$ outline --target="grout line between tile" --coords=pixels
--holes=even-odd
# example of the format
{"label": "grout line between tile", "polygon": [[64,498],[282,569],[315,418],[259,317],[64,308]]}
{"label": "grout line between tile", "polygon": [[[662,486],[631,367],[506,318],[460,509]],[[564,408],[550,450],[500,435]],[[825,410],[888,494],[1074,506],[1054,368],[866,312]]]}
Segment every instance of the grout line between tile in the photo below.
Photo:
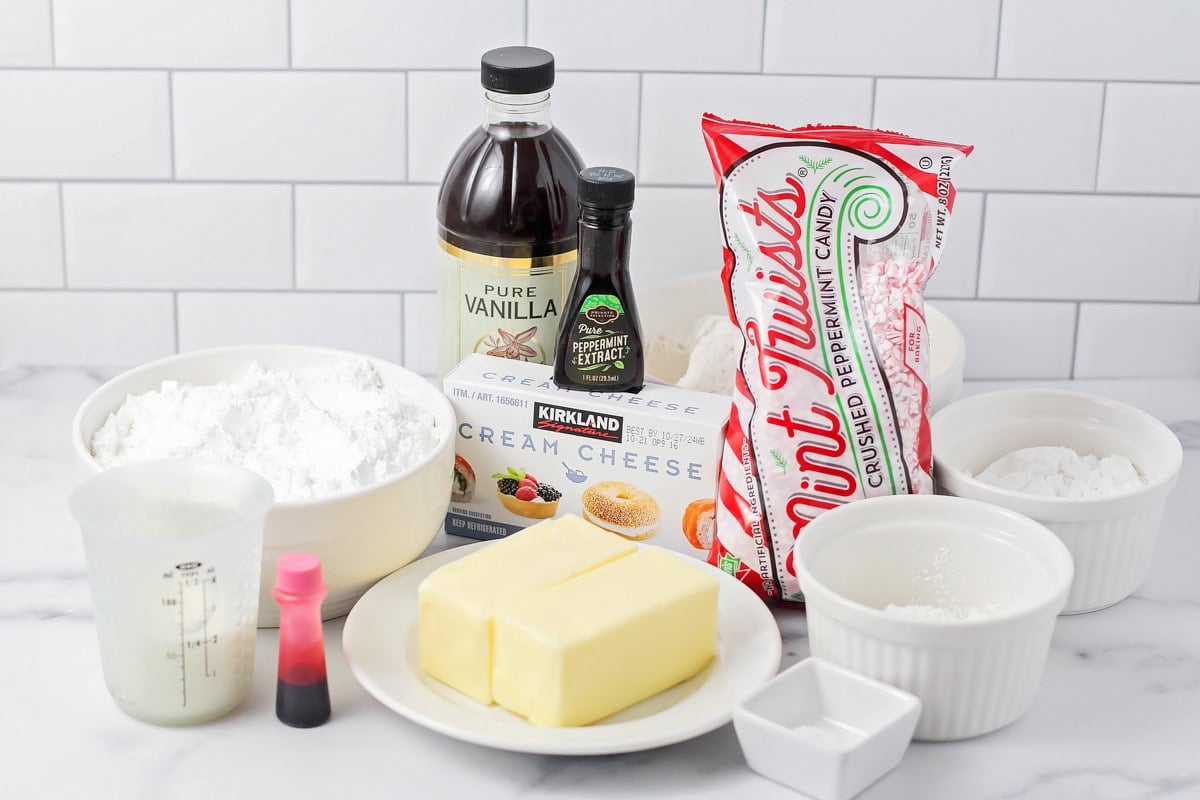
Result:
{"label": "grout line between tile", "polygon": [[875,128],[876,105],[877,91],[878,78],[871,78],[871,85],[870,112],[870,127]]}
{"label": "grout line between tile", "polygon": [[170,177],[172,181],[176,178],[176,158],[173,93],[173,72],[167,71],[167,79],[169,136],[170,162]]}
{"label": "grout line between tile", "polygon": [[404,116],[404,153],[405,157],[404,170],[405,184],[411,173],[412,154],[411,149],[411,133],[412,101],[410,72],[404,72],[404,97],[405,101]]}
{"label": "grout line between tile", "polygon": [[288,69],[291,69],[293,65],[292,40],[292,4],[291,0],[287,0],[286,7],[286,40],[287,62]]}
{"label": "grout line between tile", "polygon": [[984,193],[981,200],[980,227],[977,251],[976,278],[974,289],[973,297],[978,298],[982,274],[982,267],[984,250],[983,246],[985,233],[987,224],[987,204],[988,194]]}
{"label": "grout line between tile", "polygon": [[1070,370],[1070,378],[1074,379],[1076,370],[1076,362],[1079,346],[1079,333],[1082,305],[1082,301],[1077,301],[1075,305],[1074,331],[1072,340],[1072,344]]}
{"label": "grout line between tile", "polygon": [[403,366],[407,366],[408,357],[405,344],[405,321],[407,309],[407,305],[406,294],[402,292],[398,295],[399,305],[399,363]]}
{"label": "grout line between tile", "polygon": [[[938,82],[998,82],[1056,84],[1099,83],[1107,79],[1092,77],[1055,76],[1010,76],[1003,77],[971,75],[887,74],[867,75],[849,72],[842,73],[790,72],[758,72],[752,69],[671,69],[639,68],[635,64],[605,67],[563,69],[564,73],[604,74],[642,72],[649,74],[678,75],[691,75],[707,77],[727,76],[744,78],[769,77],[824,79],[873,78]],[[472,72],[476,68],[471,65],[455,67],[410,66],[382,67],[345,66],[307,66],[297,70],[284,67],[198,67],[174,68],[173,72],[196,73],[288,73],[397,74],[411,71],[454,72]],[[136,65],[123,66],[89,65],[85,67],[65,67],[58,71],[117,72],[161,72],[168,67]],[[1141,78],[1113,77],[1106,80],[1137,85],[1171,85],[1194,86],[1198,81],[1178,78]],[[48,66],[20,65],[3,67],[4,72],[49,72],[60,68]]]}
{"label": "grout line between tile", "polygon": [[[394,294],[435,296],[438,290],[431,288],[407,289],[383,288],[236,288],[182,287],[159,286],[147,287],[91,287],[83,286],[68,289],[73,292],[102,294],[107,293],[135,294],[146,293],[183,292],[196,295],[209,295],[232,294],[240,295],[261,294],[320,295],[379,295]],[[1003,296],[996,297],[938,296],[931,295],[929,299],[945,302],[1045,304],[1067,305],[1077,303],[1086,303],[1096,305],[1112,305],[1135,306],[1159,305],[1173,307],[1186,307],[1199,305],[1193,299],[1135,299]],[[32,293],[63,292],[63,288],[51,287],[30,287],[20,286],[6,287],[0,284],[0,293]]]}
{"label": "grout line between tile", "polygon": [[1000,50],[1001,38],[1003,19],[1003,4],[1004,0],[999,0],[997,7],[997,27],[995,45],[993,71],[992,79],[999,79],[998,68]]}
{"label": "grout line between tile", "polygon": [[640,176],[641,172],[642,144],[642,121],[644,89],[644,77],[642,73],[638,73],[638,101],[637,106],[635,158],[635,174]]}
{"label": "grout line between tile", "polygon": [[[10,176],[0,177],[0,183],[52,183],[62,181],[74,183],[109,184],[149,184],[180,183],[215,185],[288,185],[292,184],[322,186],[337,185],[370,186],[440,186],[439,181],[419,180],[374,180],[350,178],[332,179],[327,178],[307,179],[302,177],[272,178],[240,177],[224,177],[216,178],[193,176],[177,181],[169,177],[93,177],[65,175]],[[1090,189],[1000,189],[975,186],[957,187],[960,192],[1000,195],[1021,195],[1083,197],[1113,197],[1143,199],[1187,199],[1200,201],[1200,192],[1151,192],[1114,189],[1097,192]],[[695,183],[656,181],[638,184],[640,189],[712,189],[711,183]]]}
{"label": "grout line between tile", "polygon": [[523,24],[524,32],[524,44],[529,45],[529,20],[530,16],[529,5],[529,0],[525,0],[524,5],[524,26]]}
{"label": "grout line between tile", "polygon": [[1093,187],[1093,191],[1098,191],[1098,187],[1099,179],[1104,128],[1105,128],[1105,114],[1109,81],[1104,81],[1102,91],[1099,121],[1099,129],[1097,139],[1097,150],[1094,170]]}
{"label": "grout line between tile", "polygon": [[179,302],[179,291],[172,292],[173,310],[174,334],[174,348],[177,355],[180,351],[180,335]]}
{"label": "grout line between tile", "polygon": [[296,208],[296,184],[292,183],[290,188],[291,206],[291,287],[294,290],[298,288],[297,265],[297,250],[298,234],[296,222],[297,215]]}
{"label": "grout line between tile", "polygon": [[63,183],[59,182],[57,187],[59,207],[60,235],[60,261],[62,272],[62,288],[67,290],[68,286],[67,256],[66,237],[66,224],[65,205]]}
{"label": "grout line between tile", "polygon": [[761,30],[760,43],[760,48],[759,73],[765,73],[765,45],[767,25],[767,7],[769,0],[762,0]]}
{"label": "grout line between tile", "polygon": [[50,56],[51,66],[56,66],[57,62],[56,42],[54,18],[54,0],[48,0],[48,12]]}

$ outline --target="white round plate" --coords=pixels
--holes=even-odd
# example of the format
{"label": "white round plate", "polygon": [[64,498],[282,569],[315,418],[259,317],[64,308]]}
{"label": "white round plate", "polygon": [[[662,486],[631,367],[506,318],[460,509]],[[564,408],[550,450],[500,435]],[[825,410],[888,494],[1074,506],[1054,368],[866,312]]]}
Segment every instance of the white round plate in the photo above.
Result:
{"label": "white round plate", "polygon": [[353,674],[366,691],[395,712],[429,729],[463,741],[509,751],[559,755],[598,755],[633,752],[682,742],[713,730],[731,720],[732,708],[776,674],[781,658],[781,635],[770,611],[752,591],[733,577],[690,556],[673,554],[719,576],[718,623],[718,653],[709,666],[694,678],[587,727],[549,728],[535,726],[498,706],[483,706],[421,672],[417,651],[417,585],[433,571],[490,543],[482,542],[437,553],[406,566],[376,584],[353,606],[343,629],[343,649]]}

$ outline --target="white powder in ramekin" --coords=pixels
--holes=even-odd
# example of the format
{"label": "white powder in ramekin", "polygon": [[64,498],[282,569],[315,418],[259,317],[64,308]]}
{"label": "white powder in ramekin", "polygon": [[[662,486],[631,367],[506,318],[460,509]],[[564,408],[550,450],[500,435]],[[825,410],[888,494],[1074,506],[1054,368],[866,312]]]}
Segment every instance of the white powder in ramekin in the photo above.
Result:
{"label": "white powder in ramekin", "polygon": [[1021,449],[1008,454],[995,461],[976,476],[977,480],[996,487],[1030,495],[1081,499],[1105,497],[1127,493],[1145,485],[1145,479],[1129,459],[1121,455],[1111,455],[1101,458],[1091,455],[1081,455],[1071,448],[1058,446],[1040,446]]}
{"label": "white powder in ramekin", "polygon": [[974,621],[987,619],[997,611],[994,605],[988,604],[981,608],[961,600],[954,590],[952,576],[956,568],[954,554],[950,547],[943,545],[933,552],[930,562],[919,567],[914,577],[915,588],[919,596],[927,601],[904,604],[890,603],[882,611],[889,617],[914,621]]}
{"label": "white powder in ramekin", "polygon": [[273,485],[277,501],[317,499],[371,486],[416,465],[432,452],[442,434],[437,419],[402,392],[384,386],[377,371],[365,360],[349,359],[334,364],[304,367],[291,371],[272,371],[253,363],[244,379],[201,386],[165,380],[159,389],[128,397],[95,434],[89,446],[103,467],[161,458],[187,458],[241,465],[258,472]]}
{"label": "white powder in ramekin", "polygon": [[914,621],[975,621],[989,618],[989,614],[977,608],[969,606],[937,606],[921,604],[911,604],[905,605],[889,604],[882,611],[889,617]]}

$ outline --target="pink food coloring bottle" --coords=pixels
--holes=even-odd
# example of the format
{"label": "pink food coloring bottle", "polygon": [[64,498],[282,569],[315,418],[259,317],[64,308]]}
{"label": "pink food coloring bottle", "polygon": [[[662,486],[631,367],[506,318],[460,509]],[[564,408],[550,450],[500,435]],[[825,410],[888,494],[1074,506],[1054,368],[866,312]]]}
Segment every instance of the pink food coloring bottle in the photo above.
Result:
{"label": "pink food coloring bottle", "polygon": [[313,554],[297,552],[284,555],[277,560],[277,576],[273,594],[280,607],[280,616],[276,713],[279,720],[289,726],[303,728],[319,726],[329,719],[331,713],[320,608],[328,589],[322,581],[320,559]]}

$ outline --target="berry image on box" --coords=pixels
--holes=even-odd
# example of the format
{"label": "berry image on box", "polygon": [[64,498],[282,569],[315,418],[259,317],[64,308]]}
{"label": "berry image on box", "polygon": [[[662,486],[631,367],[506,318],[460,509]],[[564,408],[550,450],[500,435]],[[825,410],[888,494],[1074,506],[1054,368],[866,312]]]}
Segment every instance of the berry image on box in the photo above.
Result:
{"label": "berry image on box", "polygon": [[497,495],[505,508],[512,513],[532,519],[546,519],[555,516],[562,494],[550,484],[540,482],[525,470],[509,466],[505,473],[495,473],[491,476],[497,480]]}

